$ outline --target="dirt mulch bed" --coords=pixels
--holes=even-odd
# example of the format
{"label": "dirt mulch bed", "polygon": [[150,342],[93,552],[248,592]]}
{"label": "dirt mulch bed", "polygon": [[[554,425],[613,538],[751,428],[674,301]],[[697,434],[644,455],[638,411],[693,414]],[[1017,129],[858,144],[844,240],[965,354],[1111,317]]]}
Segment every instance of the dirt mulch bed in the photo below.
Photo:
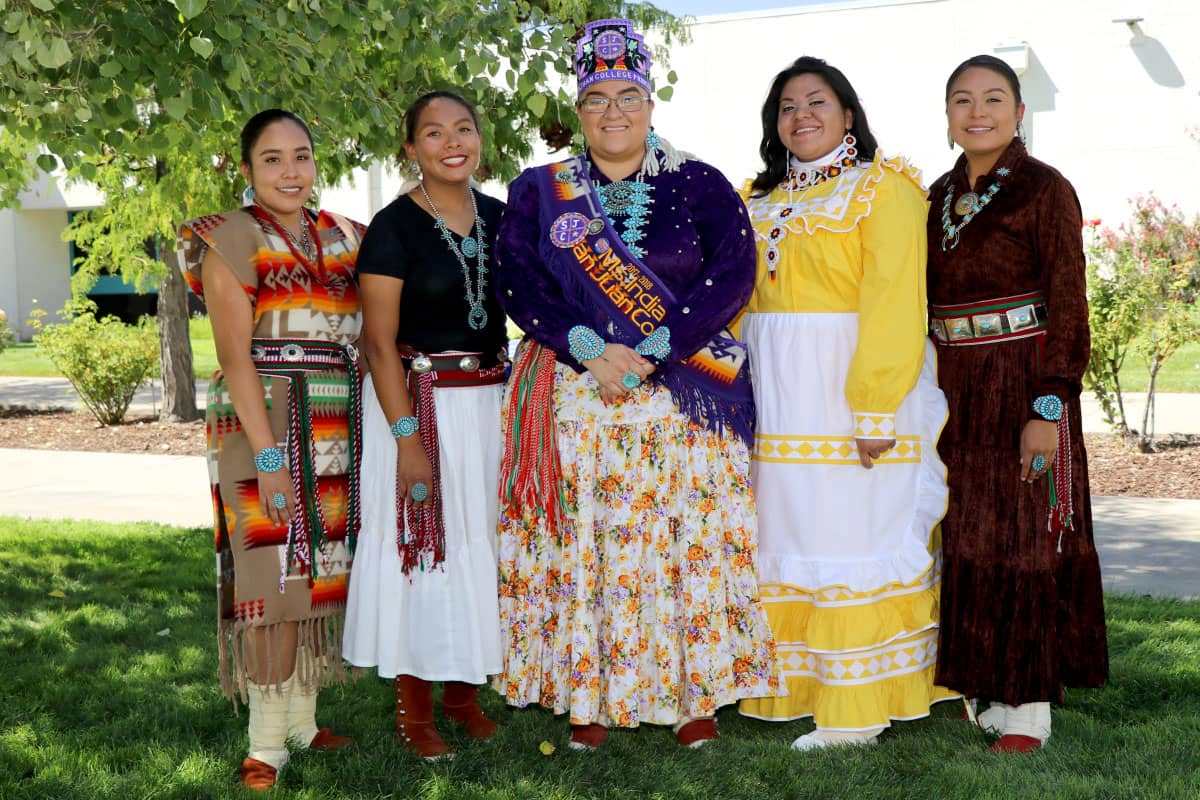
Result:
{"label": "dirt mulch bed", "polygon": [[33,411],[17,409],[0,409],[0,448],[18,448],[52,450],[164,454],[193,456],[206,454],[204,420],[179,424],[162,424],[154,417],[129,417],[124,425],[107,427],[100,425],[90,413],[58,411]]}
{"label": "dirt mulch bed", "polygon": [[[124,426],[102,427],[89,414],[74,412],[50,412],[0,409],[0,448],[14,448],[189,455],[205,455],[204,422],[168,425],[160,423],[153,417],[132,418]],[[1092,493],[1099,495],[1200,499],[1200,436],[1171,436],[1158,439],[1156,453],[1141,454],[1129,449],[1115,436],[1089,433],[1086,437]]]}

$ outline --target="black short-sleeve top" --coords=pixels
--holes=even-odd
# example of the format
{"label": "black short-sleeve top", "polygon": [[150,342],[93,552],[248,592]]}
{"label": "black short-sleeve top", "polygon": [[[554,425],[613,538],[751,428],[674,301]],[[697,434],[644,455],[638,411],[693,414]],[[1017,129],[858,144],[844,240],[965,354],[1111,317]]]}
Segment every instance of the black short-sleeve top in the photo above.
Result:
{"label": "black short-sleeve top", "polygon": [[[404,280],[397,342],[427,353],[463,351],[493,354],[505,344],[505,316],[496,298],[491,278],[495,236],[504,203],[473,190],[484,234],[473,228],[471,235],[486,244],[484,304],[488,322],[481,330],[473,330],[468,323],[469,306],[462,264],[439,232],[434,217],[417,204],[409,194],[401,195],[373,218],[360,247],[357,263],[357,272],[388,276]],[[473,291],[477,281],[477,260],[465,259]],[[451,231],[455,246],[461,249],[463,238]]]}

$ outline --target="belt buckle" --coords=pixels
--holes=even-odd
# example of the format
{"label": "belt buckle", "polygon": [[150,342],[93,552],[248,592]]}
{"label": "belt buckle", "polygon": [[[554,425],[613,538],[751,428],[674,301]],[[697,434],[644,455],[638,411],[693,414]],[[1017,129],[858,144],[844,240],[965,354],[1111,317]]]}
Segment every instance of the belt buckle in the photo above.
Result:
{"label": "belt buckle", "polygon": [[1016,332],[1035,327],[1038,323],[1035,307],[1032,303],[1005,311],[1009,324],[1010,330]]}
{"label": "belt buckle", "polygon": [[414,372],[422,373],[430,372],[433,368],[433,360],[428,356],[423,354],[412,359],[411,368]]}
{"label": "belt buckle", "polygon": [[975,315],[970,318],[977,337],[989,337],[1001,335],[1004,333],[1000,314],[995,313]]}
{"label": "belt buckle", "polygon": [[473,372],[478,371],[480,364],[479,358],[471,355],[461,357],[459,364],[460,371],[469,372]]}
{"label": "belt buckle", "polygon": [[966,317],[949,318],[944,321],[949,341],[955,341],[974,338],[974,333],[970,318]]}

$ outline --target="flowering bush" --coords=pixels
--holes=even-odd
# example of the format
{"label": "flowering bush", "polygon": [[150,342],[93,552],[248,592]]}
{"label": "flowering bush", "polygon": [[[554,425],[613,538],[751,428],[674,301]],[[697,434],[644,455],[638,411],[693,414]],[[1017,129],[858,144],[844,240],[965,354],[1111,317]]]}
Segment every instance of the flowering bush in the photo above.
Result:
{"label": "flowering bush", "polygon": [[1137,438],[1139,449],[1149,450],[1148,414],[1153,405],[1156,378],[1163,365],[1183,345],[1200,337],[1200,327],[1192,311],[1200,285],[1200,216],[1189,222],[1175,205],[1168,207],[1151,194],[1132,199],[1133,217],[1116,230],[1099,228],[1100,220],[1088,220],[1088,293],[1092,351],[1085,383],[1093,390],[1110,425],[1127,438],[1133,433],[1126,420],[1118,374],[1131,348],[1145,358],[1149,371],[1146,409]]}
{"label": "flowering bush", "polygon": [[16,339],[15,333],[9,325],[6,312],[0,308],[0,353],[10,346],[15,343]]}

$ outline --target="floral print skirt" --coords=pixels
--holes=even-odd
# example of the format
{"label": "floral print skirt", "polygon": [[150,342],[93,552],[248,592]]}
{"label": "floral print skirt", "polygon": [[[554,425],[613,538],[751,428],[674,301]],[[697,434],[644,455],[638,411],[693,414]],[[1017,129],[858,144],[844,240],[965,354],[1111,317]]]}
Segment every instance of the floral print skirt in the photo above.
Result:
{"label": "floral print skirt", "polygon": [[781,683],[775,648],[760,600],[756,574],[756,524],[747,445],[737,437],[710,432],[680,413],[666,389],[646,383],[618,403],[605,407],[593,378],[558,364],[554,394],[557,432],[569,521],[564,530],[552,534],[532,513],[517,519],[502,513],[500,525],[500,606],[504,662],[494,686],[511,705],[539,704],[558,713],[569,712],[572,723],[634,727],[642,723],[672,725],[686,717],[711,716],[718,708],[744,698],[775,695]]}

